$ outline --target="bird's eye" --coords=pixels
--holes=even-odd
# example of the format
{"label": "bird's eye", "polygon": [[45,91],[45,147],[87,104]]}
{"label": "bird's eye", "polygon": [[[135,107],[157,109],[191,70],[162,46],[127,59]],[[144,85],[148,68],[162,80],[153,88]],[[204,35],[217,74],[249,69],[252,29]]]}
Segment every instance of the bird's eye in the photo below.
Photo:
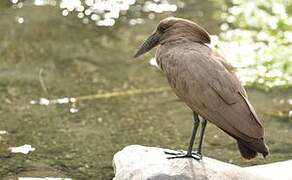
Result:
{"label": "bird's eye", "polygon": [[158,31],[163,32],[168,28],[164,26],[159,26]]}

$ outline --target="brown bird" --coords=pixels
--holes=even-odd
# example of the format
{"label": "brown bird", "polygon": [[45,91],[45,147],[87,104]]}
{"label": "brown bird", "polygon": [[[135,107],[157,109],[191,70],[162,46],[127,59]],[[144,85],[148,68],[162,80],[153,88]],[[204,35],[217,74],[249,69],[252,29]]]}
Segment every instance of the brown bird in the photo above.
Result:
{"label": "brown bird", "polygon": [[[268,155],[269,151],[264,141],[264,129],[252,106],[249,101],[245,90],[233,71],[234,69],[225,59],[206,45],[211,41],[208,32],[197,24],[188,20],[172,17],[161,20],[154,33],[145,41],[137,52],[134,57],[137,57],[147,52],[159,44],[156,54],[156,59],[157,63],[166,76],[170,85],[177,96],[187,104],[189,108],[193,111],[194,125],[192,134],[187,153],[166,153],[175,155],[169,158],[176,158],[191,157],[198,160],[202,158],[202,144],[205,128],[208,121],[214,124],[232,137],[236,139],[240,153],[244,158],[249,159],[256,157],[257,153],[261,153],[264,157]],[[194,142],[199,123],[201,123],[201,130],[198,148],[196,152],[192,152]]]}

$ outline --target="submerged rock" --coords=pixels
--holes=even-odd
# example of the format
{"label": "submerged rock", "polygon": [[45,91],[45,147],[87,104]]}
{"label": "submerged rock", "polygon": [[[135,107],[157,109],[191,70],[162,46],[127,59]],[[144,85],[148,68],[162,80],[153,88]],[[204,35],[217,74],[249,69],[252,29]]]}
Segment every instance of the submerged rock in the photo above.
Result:
{"label": "submerged rock", "polygon": [[[277,174],[278,165],[269,164],[271,165],[263,165],[244,168],[234,165],[206,157],[199,161],[192,159],[175,159],[167,160],[168,155],[164,153],[165,151],[170,152],[174,152],[171,150],[153,147],[147,147],[139,145],[132,145],[126,147],[114,155],[113,164],[115,175],[114,180],[206,180],[249,180],[253,179],[262,180],[275,179],[276,176],[268,176],[264,169],[274,167],[273,174]],[[283,172],[279,171],[280,172],[279,176],[281,180],[288,179],[292,179],[292,175],[283,175]],[[287,168],[292,166],[292,161],[285,164]]]}

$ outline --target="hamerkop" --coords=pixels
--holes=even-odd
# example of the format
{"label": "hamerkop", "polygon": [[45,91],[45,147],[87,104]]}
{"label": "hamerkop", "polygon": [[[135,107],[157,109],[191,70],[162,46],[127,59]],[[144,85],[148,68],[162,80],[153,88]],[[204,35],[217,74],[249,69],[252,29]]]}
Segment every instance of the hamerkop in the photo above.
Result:
{"label": "hamerkop", "polygon": [[[252,106],[248,100],[246,92],[233,71],[234,69],[225,59],[206,45],[210,43],[210,37],[206,30],[205,30],[197,24],[188,20],[172,17],[168,17],[159,23],[154,33],[145,41],[137,52],[134,57],[137,57],[147,52],[154,47],[159,45],[156,54],[156,59],[157,63],[166,76],[170,85],[177,96],[188,105],[193,112],[194,125],[192,134],[187,153],[167,153],[172,155],[169,159],[189,157],[199,160],[202,158],[202,144],[205,128],[208,121],[214,124],[232,137],[236,139],[240,153],[244,158],[249,159],[256,157],[257,153],[261,153],[264,157],[268,155],[269,151],[264,141],[264,129]],[[192,152],[192,150],[198,127],[201,122],[201,130],[198,148],[196,152]]]}

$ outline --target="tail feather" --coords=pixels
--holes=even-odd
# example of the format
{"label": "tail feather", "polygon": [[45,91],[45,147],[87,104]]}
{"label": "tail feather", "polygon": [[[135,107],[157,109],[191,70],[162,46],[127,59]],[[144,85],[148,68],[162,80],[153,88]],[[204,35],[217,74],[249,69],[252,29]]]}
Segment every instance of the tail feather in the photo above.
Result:
{"label": "tail feather", "polygon": [[249,148],[239,141],[237,141],[239,150],[242,157],[246,159],[251,159],[256,157],[257,156],[257,152],[252,150],[252,149]]}
{"label": "tail feather", "polygon": [[264,156],[262,157],[266,157],[269,153],[268,147],[265,144],[263,139],[260,139],[253,143],[247,142],[237,139],[238,147],[241,154],[245,159],[251,159],[256,157],[257,155],[257,153],[261,153]]}

